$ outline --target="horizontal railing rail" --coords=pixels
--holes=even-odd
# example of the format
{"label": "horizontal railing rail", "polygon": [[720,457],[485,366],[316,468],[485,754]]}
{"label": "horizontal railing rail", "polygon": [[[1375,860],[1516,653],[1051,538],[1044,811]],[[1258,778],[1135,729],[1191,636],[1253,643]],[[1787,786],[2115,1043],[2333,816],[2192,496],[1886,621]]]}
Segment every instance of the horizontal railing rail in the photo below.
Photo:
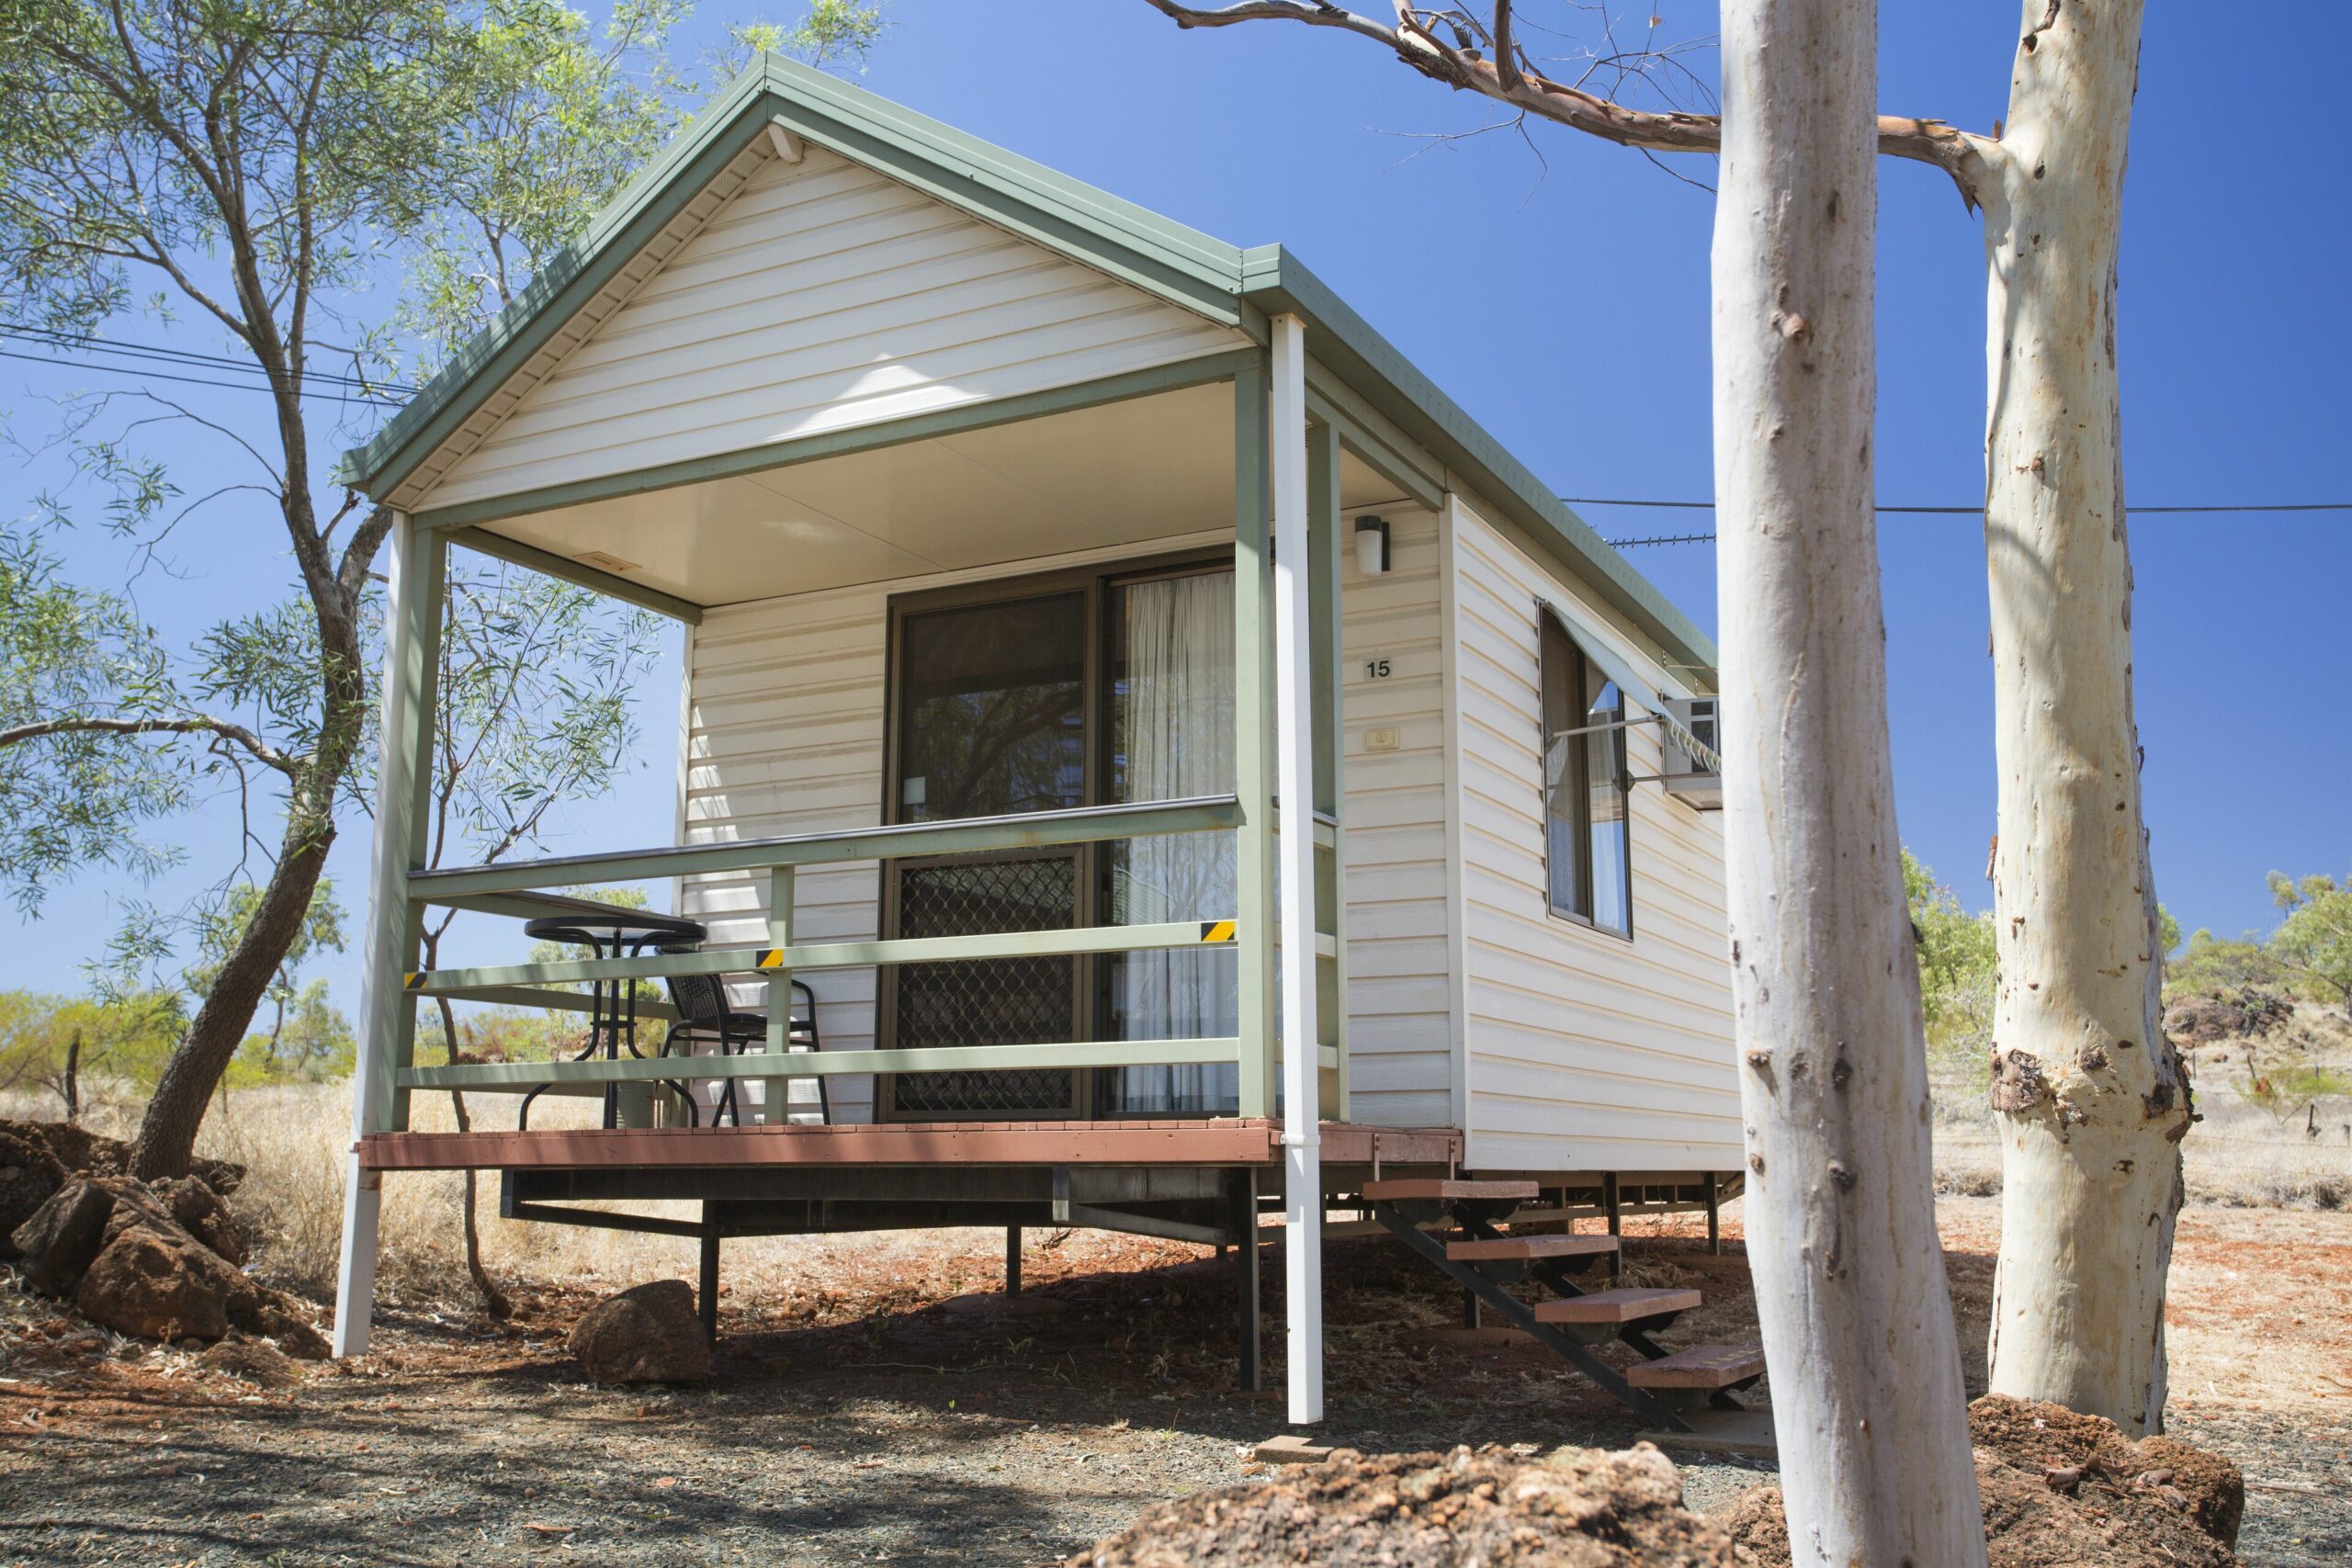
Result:
{"label": "horizontal railing rail", "polygon": [[[519,1093],[548,1084],[558,1093],[570,1085],[597,1089],[611,1082],[733,1078],[749,1079],[943,1071],[1055,1069],[1107,1066],[1215,1064],[1238,1060],[1242,1044],[1238,1037],[935,1047],[542,1062],[521,1061],[406,1067],[397,1073],[399,1088]],[[1337,1051],[1327,1045],[1320,1048],[1323,1067],[1337,1067]]]}
{"label": "horizontal railing rail", "polygon": [[1135,925],[1086,927],[946,937],[898,939],[775,947],[703,948],[685,953],[415,973],[407,976],[407,988],[414,993],[458,998],[522,987],[703,975],[756,976],[764,971],[800,971],[1018,957],[1052,957],[1203,945],[1227,946],[1235,941],[1235,921],[1226,919]]}
{"label": "horizontal railing rail", "polygon": [[704,844],[679,845],[411,872],[408,881],[412,896],[430,904],[469,896],[525,891],[554,886],[599,884],[910,857],[1059,846],[1238,828],[1245,818],[1238,796],[1227,795],[1154,803],[879,827]]}

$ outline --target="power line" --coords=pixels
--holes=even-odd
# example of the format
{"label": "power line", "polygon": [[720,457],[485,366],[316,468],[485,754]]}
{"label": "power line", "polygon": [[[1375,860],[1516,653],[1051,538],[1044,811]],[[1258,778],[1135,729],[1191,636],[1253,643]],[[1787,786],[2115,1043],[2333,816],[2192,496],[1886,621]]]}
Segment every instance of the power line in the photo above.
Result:
{"label": "power line", "polygon": [[[2352,512],[2352,502],[2344,502],[2228,503],[2185,505],[2126,505],[2126,514],[2165,514],[2303,513]],[[1573,505],[1713,511],[1715,502],[1621,498],[1562,498],[1563,502]],[[1713,542],[1717,536],[1711,532],[1604,539],[1616,549]],[[1928,506],[1879,504],[1872,510],[1882,514],[1984,515],[1983,506]]]}
{"label": "power line", "polygon": [[[228,380],[177,375],[152,368],[114,366],[0,349],[0,357],[67,369],[75,369],[140,380],[159,380],[220,389],[267,393],[273,389],[264,382]],[[306,389],[305,395],[345,402],[375,400],[353,395],[349,389],[338,389],[332,385],[323,389]]]}
{"label": "power line", "polygon": [[[42,328],[0,323],[0,336],[87,360],[90,367],[130,373],[126,367],[106,365],[94,355],[154,361],[187,368],[212,370],[266,378],[266,372],[253,361],[149,344],[141,344]],[[344,388],[373,394],[405,396],[413,394],[415,388],[388,380],[377,380],[320,369],[305,368],[303,381]]]}

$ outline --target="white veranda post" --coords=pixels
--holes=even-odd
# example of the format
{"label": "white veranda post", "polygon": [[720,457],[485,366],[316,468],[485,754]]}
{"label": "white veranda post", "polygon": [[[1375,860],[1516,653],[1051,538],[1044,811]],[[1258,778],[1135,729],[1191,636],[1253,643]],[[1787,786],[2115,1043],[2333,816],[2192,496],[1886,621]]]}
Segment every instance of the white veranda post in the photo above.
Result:
{"label": "white veranda post", "polygon": [[1277,880],[1281,953],[1279,983],[1285,1206],[1284,1238],[1289,1420],[1295,1425],[1323,1418],[1319,1070],[1316,931],[1314,749],[1306,421],[1304,327],[1299,318],[1284,314],[1272,320],[1269,412],[1274,555],[1276,789],[1280,803]]}
{"label": "white veranda post", "polygon": [[362,970],[362,1042],[353,1082],[352,1152],[347,1157],[345,1200],[332,1345],[337,1357],[363,1354],[370,1337],[380,1198],[380,1175],[361,1169],[357,1149],[360,1137],[405,1123],[395,1072],[408,1063],[413,1038],[414,999],[404,989],[404,974],[418,950],[419,912],[408,897],[408,874],[416,863],[430,771],[429,731],[437,658],[447,543],[403,514],[397,517],[390,539],[378,789],[370,863],[370,892]]}

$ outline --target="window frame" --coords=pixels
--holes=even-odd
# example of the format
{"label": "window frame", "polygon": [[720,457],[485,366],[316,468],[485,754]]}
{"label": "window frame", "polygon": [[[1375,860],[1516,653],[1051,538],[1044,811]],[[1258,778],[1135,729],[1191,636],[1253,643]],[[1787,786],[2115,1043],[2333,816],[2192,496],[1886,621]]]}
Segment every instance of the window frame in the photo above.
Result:
{"label": "window frame", "polygon": [[[1544,871],[1544,900],[1547,916],[1594,932],[1631,942],[1634,939],[1631,773],[1626,743],[1628,688],[1591,654],[1566,619],[1548,603],[1538,601],[1537,753]],[[1623,925],[1611,924],[1597,919],[1597,885],[1592,843],[1595,824],[1591,800],[1589,748],[1604,737],[1611,748],[1612,775],[1621,806],[1619,820],[1623,866]],[[1578,850],[1571,895],[1582,907],[1562,904],[1554,865],[1554,823],[1566,821]],[[1600,720],[1616,728],[1598,733],[1577,733],[1595,723],[1583,694],[1595,673],[1617,691],[1614,718]],[[1553,744],[1563,738],[1570,746],[1567,786],[1554,784],[1550,761]],[[1567,696],[1566,723],[1555,726],[1555,693]],[[1555,813],[1555,793],[1567,787],[1569,815]],[[1566,670],[1555,670],[1555,654],[1565,656]]]}

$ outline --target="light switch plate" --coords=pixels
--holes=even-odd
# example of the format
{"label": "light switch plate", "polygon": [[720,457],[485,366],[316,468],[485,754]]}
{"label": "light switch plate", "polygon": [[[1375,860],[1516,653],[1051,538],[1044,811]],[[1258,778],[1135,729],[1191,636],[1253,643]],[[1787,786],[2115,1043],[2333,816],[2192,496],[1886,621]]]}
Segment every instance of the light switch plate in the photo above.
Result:
{"label": "light switch plate", "polygon": [[1400,749],[1400,730],[1394,727],[1384,727],[1366,730],[1364,737],[1365,750],[1369,752],[1393,752]]}

